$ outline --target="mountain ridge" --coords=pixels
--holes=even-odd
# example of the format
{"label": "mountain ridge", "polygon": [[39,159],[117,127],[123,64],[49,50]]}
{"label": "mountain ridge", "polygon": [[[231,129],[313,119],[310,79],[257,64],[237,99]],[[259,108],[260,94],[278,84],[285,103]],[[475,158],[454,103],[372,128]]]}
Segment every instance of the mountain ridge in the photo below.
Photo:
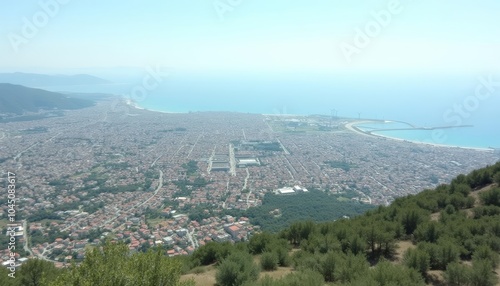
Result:
{"label": "mountain ridge", "polygon": [[94,101],[78,98],[72,98],[66,95],[54,92],[12,84],[4,83],[0,83],[0,114],[9,115],[21,115],[30,112],[38,112],[42,110],[71,110],[94,106]]}
{"label": "mountain ridge", "polygon": [[51,75],[32,73],[28,73],[16,72],[14,73],[0,73],[0,83],[6,83],[22,85],[32,87],[56,86],[61,85],[75,85],[98,84],[103,84],[110,83],[109,81],[101,78],[86,74],[64,75]]}

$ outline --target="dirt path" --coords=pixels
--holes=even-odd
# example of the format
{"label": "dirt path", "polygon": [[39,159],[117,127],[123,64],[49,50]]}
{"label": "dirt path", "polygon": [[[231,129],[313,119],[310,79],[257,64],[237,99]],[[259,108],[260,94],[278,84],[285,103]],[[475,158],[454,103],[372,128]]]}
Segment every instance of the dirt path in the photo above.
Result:
{"label": "dirt path", "polygon": [[404,253],[409,249],[413,249],[417,247],[410,241],[400,241],[396,243],[396,251],[395,258],[396,258],[395,262],[397,263],[401,263],[403,259]]}
{"label": "dirt path", "polygon": [[490,185],[485,187],[481,189],[476,191],[472,191],[469,195],[475,199],[474,207],[480,206],[481,204],[480,194],[484,192],[488,191],[496,187],[496,184],[492,184]]}
{"label": "dirt path", "polygon": [[204,273],[198,274],[188,274],[181,276],[180,281],[186,281],[192,279],[194,280],[196,286],[214,286],[216,283],[215,274],[216,276],[216,269],[212,269]]}

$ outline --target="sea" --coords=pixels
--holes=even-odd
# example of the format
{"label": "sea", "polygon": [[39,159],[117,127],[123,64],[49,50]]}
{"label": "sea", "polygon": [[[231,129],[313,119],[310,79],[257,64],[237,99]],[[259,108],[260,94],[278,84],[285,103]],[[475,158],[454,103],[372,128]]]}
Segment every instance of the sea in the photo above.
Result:
{"label": "sea", "polygon": [[[145,73],[135,77],[116,77],[111,84],[72,86],[48,86],[40,87],[48,90],[62,92],[84,92],[113,94],[131,100],[140,107],[155,111],[172,112],[223,111],[282,115],[286,114],[307,115],[317,114],[347,118],[375,120],[379,121],[359,124],[358,128],[379,135],[411,141],[461,147],[482,148],[500,148],[500,87],[485,86],[484,82],[488,80],[488,74],[471,76],[461,75],[448,76],[424,75],[374,74],[338,74],[287,73],[271,74],[247,73],[173,73],[167,77],[154,79]],[[422,128],[415,130],[386,130],[407,128],[411,126]]]}

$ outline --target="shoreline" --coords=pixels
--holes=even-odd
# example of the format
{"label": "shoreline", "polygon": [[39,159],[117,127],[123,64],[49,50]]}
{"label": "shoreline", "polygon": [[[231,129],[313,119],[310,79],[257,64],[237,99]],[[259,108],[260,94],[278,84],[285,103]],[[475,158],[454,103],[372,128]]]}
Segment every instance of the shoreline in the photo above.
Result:
{"label": "shoreline", "polygon": [[150,109],[139,106],[138,104],[129,99],[125,99],[125,104],[130,107],[138,110],[145,111],[155,112],[165,114],[186,114],[189,112],[173,112],[154,110]]}
{"label": "shoreline", "polygon": [[[491,148],[471,147],[433,143],[416,141],[399,138],[375,133],[369,133],[360,129],[357,125],[367,123],[381,122],[378,120],[355,120],[344,124],[344,127],[350,131],[360,135],[378,138],[382,138],[402,142],[406,142],[428,146],[446,148],[456,148],[479,151],[484,152],[494,152],[495,150]],[[127,105],[138,110],[154,112],[165,114],[188,114],[188,112],[173,112],[154,110],[146,108],[140,106],[136,103],[129,99],[126,99],[125,102]],[[265,116],[281,116],[285,117],[290,116],[298,116],[303,117],[308,115],[282,114],[259,114]],[[384,120],[385,123],[395,122],[397,121],[391,120]]]}
{"label": "shoreline", "polygon": [[[459,146],[455,145],[450,145],[434,143],[417,141],[410,140],[374,133],[369,133],[360,129],[361,128],[355,126],[360,124],[376,122],[377,121],[365,120],[360,120],[356,121],[353,121],[346,124],[343,126],[347,129],[358,134],[366,136],[382,138],[402,142],[406,142],[423,145],[435,147],[448,148],[459,148],[463,149],[479,151],[484,152],[494,152],[494,150],[490,148],[472,147]],[[395,121],[388,120],[385,122],[393,122]]]}

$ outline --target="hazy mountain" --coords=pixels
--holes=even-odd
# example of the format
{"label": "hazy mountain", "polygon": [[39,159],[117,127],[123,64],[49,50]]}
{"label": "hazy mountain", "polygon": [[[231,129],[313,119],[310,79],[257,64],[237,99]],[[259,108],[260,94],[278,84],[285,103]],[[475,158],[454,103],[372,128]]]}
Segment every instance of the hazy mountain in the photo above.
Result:
{"label": "hazy mountain", "polygon": [[21,73],[17,72],[15,73],[0,73],[0,83],[7,83],[23,85],[33,87],[53,86],[60,85],[79,85],[98,84],[102,84],[109,83],[109,81],[93,76],[85,74],[71,75],[49,75],[29,73]]}
{"label": "hazy mountain", "polygon": [[79,98],[72,98],[62,94],[47,91],[39,89],[30,88],[23,86],[10,84],[0,83],[0,114],[22,114],[26,112],[36,112],[40,110],[51,110],[76,109],[88,107],[94,105],[93,101]]}

